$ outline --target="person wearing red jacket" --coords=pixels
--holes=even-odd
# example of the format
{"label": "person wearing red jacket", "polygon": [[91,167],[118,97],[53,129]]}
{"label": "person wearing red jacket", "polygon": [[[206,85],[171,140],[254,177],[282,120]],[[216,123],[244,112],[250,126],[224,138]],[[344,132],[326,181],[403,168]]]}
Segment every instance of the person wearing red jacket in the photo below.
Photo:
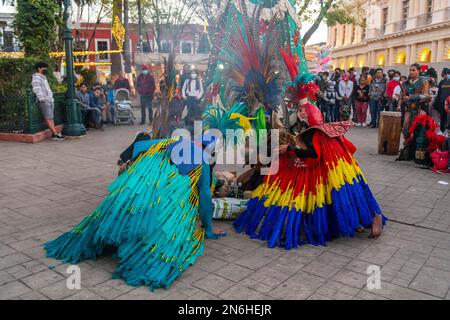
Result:
{"label": "person wearing red jacket", "polygon": [[400,79],[401,75],[400,72],[396,71],[395,72],[392,79],[388,82],[386,90],[386,95],[387,95],[389,111],[396,111],[397,108],[396,108],[394,96],[394,92],[397,86],[400,86]]}
{"label": "person wearing red jacket", "polygon": [[141,108],[141,125],[144,125],[146,120],[146,112],[148,109],[149,117],[149,124],[151,124],[153,120],[153,113],[152,104],[156,87],[154,77],[150,73],[149,67],[147,65],[143,65],[142,72],[139,76],[137,80],[137,90],[140,96]]}

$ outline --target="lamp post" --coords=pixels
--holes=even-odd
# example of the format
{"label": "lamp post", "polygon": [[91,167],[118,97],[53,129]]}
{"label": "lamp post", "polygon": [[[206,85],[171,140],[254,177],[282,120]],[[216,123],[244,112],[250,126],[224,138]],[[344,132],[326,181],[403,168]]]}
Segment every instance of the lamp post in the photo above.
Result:
{"label": "lamp post", "polygon": [[69,136],[80,136],[86,134],[86,129],[82,123],[80,109],[75,97],[74,69],[73,66],[73,50],[72,45],[73,39],[71,27],[71,21],[72,11],[71,0],[64,0],[64,37],[63,35],[65,49],[66,69],[66,79],[68,90],[67,89],[66,106],[66,115],[67,121],[64,126],[63,134]]}

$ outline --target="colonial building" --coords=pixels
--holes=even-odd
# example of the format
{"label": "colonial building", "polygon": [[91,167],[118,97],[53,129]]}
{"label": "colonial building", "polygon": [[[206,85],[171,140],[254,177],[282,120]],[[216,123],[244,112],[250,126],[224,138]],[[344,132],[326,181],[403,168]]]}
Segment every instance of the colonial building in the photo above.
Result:
{"label": "colonial building", "polygon": [[392,67],[406,73],[409,65],[416,62],[429,65],[439,69],[450,65],[450,0],[357,0],[352,2],[362,7],[364,14],[361,25],[339,25],[329,28],[328,37],[328,43],[334,47],[332,63],[334,67],[347,68],[353,67],[358,68],[365,66],[373,67],[377,66],[386,67]]}
{"label": "colonial building", "polygon": [[8,4],[5,4],[0,7],[0,51],[9,52],[19,51],[18,41],[13,37],[13,30],[12,23],[14,19],[12,7]]}
{"label": "colonial building", "polygon": [[[202,43],[204,30],[202,25],[186,25],[176,41],[170,35],[162,33],[160,41],[161,49],[158,46],[150,25],[145,27],[143,33],[143,49],[139,50],[139,41],[138,26],[135,24],[130,24],[130,54],[132,66],[138,66],[144,64],[150,64],[156,69],[160,69],[163,62],[163,57],[168,57],[168,53],[173,50],[177,55],[176,61],[178,69],[181,69],[183,64],[198,65],[202,64],[206,69],[207,56],[208,58],[209,45]],[[74,51],[107,51],[112,49],[112,32],[110,23],[82,23],[78,26],[73,25]],[[76,57],[75,61],[82,60],[87,64],[92,63],[91,68],[109,75],[112,68],[108,65],[111,61],[111,53],[103,53],[86,57]],[[102,64],[101,66],[95,64]]]}

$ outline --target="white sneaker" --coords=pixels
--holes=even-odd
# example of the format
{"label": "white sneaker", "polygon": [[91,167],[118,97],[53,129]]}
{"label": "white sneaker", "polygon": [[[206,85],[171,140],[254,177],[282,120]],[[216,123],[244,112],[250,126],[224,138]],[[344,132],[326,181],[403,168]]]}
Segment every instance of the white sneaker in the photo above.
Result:
{"label": "white sneaker", "polygon": [[355,126],[357,127],[361,127],[361,123],[356,123]]}
{"label": "white sneaker", "polygon": [[362,127],[367,127],[367,125],[368,124],[364,123],[363,122]]}

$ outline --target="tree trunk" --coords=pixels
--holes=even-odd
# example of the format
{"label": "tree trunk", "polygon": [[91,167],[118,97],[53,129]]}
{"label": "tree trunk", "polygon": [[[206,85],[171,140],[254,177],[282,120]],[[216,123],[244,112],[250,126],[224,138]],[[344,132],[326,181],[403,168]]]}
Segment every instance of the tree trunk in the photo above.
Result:
{"label": "tree trunk", "polygon": [[143,41],[142,22],[142,5],[141,0],[137,0],[138,21],[138,52],[143,52]]}
{"label": "tree trunk", "polygon": [[[122,71],[122,55],[120,54],[111,54],[111,73],[112,75],[116,75]],[[112,21],[112,25],[114,22],[115,16],[118,16],[119,20],[122,21],[122,6],[123,8],[122,0],[113,0]],[[111,49],[114,50],[118,50],[119,46],[116,42],[115,38],[113,36],[112,39],[112,45]]]}
{"label": "tree trunk", "polygon": [[129,25],[128,21],[129,11],[128,0],[123,0],[124,18],[125,35],[124,42],[124,48],[125,68],[125,73],[130,74],[131,72],[131,57],[130,38]]}
{"label": "tree trunk", "polygon": [[307,31],[302,40],[302,44],[305,45],[319,27],[324,18],[331,7],[332,4],[334,0],[327,0],[327,2],[323,5],[319,14],[310,29]]}

